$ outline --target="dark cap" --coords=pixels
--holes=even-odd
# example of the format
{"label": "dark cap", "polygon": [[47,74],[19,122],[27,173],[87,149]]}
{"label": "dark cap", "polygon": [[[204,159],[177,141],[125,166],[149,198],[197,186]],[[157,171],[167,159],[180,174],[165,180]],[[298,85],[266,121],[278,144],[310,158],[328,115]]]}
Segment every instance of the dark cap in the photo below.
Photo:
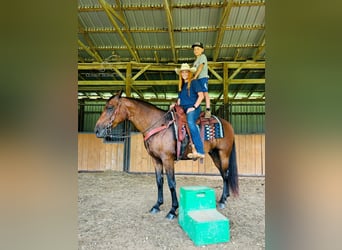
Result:
{"label": "dark cap", "polygon": [[195,46],[199,47],[204,48],[202,43],[200,42],[195,42],[192,46],[192,48],[197,47]]}

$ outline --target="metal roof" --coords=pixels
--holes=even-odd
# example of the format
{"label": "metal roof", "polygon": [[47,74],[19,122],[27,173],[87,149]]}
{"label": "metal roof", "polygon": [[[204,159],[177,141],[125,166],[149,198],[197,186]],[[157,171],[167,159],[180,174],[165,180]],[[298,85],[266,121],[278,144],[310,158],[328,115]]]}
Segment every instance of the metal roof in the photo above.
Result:
{"label": "metal roof", "polygon": [[[265,1],[227,1],[209,0],[205,2],[197,0],[186,1],[182,0],[147,0],[143,1],[133,0],[78,0],[78,9],[79,29],[78,33],[79,83],[79,99],[88,98],[92,92],[104,99],[111,93],[115,93],[117,89],[130,87],[128,94],[135,97],[147,99],[169,99],[177,94],[177,77],[173,68],[184,62],[191,63],[195,60],[191,46],[195,41],[203,42],[210,69],[209,92],[217,102],[225,100],[225,96],[232,100],[239,99],[264,99],[265,85]],[[127,79],[127,67],[131,68],[132,79]],[[223,84],[229,84],[228,93],[224,91]],[[223,74],[226,68],[228,75]]]}

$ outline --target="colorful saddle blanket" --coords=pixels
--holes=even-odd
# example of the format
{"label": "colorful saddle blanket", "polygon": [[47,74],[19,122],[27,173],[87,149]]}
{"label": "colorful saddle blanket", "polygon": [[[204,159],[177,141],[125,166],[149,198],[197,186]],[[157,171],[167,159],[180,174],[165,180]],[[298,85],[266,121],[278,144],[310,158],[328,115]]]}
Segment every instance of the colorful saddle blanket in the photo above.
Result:
{"label": "colorful saddle blanket", "polygon": [[216,138],[223,138],[224,136],[221,122],[216,116],[212,115],[211,118],[208,119],[204,118],[204,113],[202,112],[200,117],[198,121],[197,122],[200,126],[201,136],[202,140],[208,140],[206,141],[212,140]]}

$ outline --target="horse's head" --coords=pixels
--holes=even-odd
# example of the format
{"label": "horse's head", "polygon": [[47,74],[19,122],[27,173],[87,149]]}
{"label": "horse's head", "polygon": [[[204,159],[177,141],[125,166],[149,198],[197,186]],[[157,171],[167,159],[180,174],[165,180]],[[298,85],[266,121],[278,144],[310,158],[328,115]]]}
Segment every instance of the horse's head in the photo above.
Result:
{"label": "horse's head", "polygon": [[122,105],[121,98],[122,91],[120,91],[120,92],[113,96],[107,101],[103,111],[96,123],[94,131],[96,135],[98,138],[102,138],[106,136],[107,135],[107,131],[117,126],[118,124],[127,119],[127,113]]}

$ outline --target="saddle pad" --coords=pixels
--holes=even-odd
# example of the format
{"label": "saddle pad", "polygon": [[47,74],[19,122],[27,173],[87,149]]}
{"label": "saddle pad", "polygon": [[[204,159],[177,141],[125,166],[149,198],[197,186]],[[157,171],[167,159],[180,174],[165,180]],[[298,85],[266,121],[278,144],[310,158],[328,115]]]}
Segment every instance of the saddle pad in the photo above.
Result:
{"label": "saddle pad", "polygon": [[204,140],[211,140],[215,138],[222,138],[224,137],[224,133],[222,128],[222,124],[221,122],[216,116],[212,115],[212,119],[213,118],[217,121],[214,123],[204,124]]}

